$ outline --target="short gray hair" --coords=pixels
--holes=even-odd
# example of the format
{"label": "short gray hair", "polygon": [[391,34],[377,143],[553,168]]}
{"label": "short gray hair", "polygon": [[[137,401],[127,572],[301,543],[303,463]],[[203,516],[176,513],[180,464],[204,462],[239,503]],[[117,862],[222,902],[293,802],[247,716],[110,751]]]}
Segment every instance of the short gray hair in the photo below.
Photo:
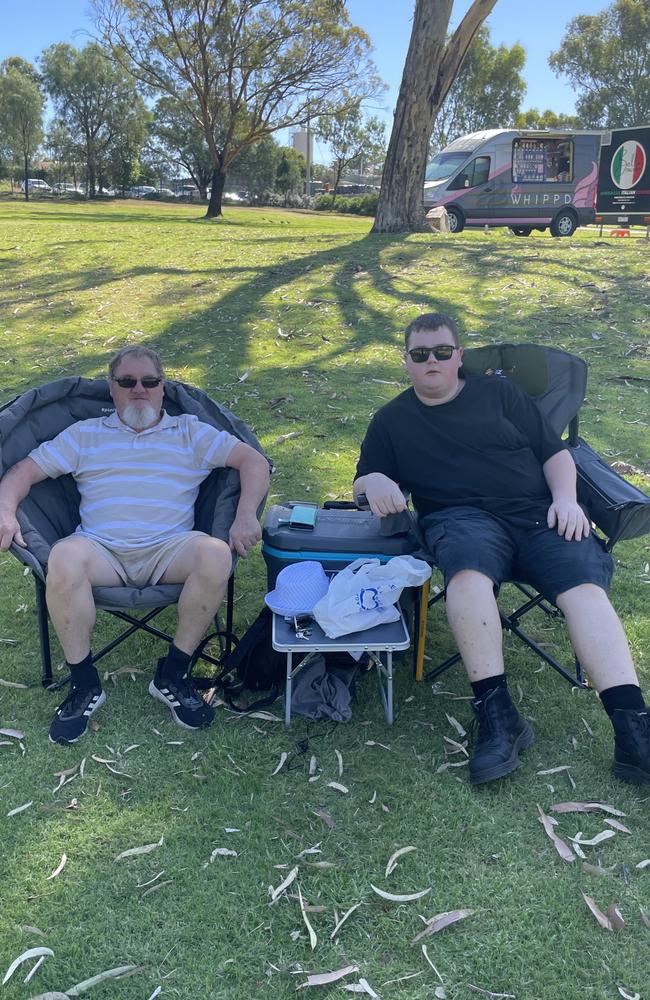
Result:
{"label": "short gray hair", "polygon": [[145,358],[151,361],[154,365],[159,376],[164,377],[164,371],[161,359],[158,353],[152,349],[142,345],[127,345],[119,350],[110,360],[108,370],[108,378],[113,379],[120,364],[125,357],[141,358]]}

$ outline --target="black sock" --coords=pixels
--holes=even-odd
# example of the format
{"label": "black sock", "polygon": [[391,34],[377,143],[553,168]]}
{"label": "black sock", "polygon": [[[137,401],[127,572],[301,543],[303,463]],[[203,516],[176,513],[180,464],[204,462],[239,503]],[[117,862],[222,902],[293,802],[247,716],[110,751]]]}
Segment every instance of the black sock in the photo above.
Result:
{"label": "black sock", "polygon": [[190,663],[191,655],[179,649],[172,643],[169,648],[167,656],[161,668],[161,674],[168,677],[179,678],[185,673]]}
{"label": "black sock", "polygon": [[502,687],[507,688],[507,680],[505,674],[498,674],[472,683],[471,686],[476,699],[482,699],[489,691],[498,687]]}
{"label": "black sock", "polygon": [[101,683],[96,669],[93,664],[91,651],[87,656],[78,663],[75,664],[65,661],[71,675],[72,684],[76,687],[86,689],[97,687],[101,689]]}
{"label": "black sock", "polygon": [[633,684],[623,684],[610,687],[600,692],[600,698],[607,714],[611,717],[614,711],[619,710],[627,710],[644,711],[646,707],[643,698],[640,687]]}

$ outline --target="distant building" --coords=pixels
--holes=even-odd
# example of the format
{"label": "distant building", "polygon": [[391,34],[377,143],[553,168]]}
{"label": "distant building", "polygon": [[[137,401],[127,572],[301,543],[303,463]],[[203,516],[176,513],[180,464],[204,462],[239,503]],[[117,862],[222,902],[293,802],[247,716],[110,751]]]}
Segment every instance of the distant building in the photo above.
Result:
{"label": "distant building", "polygon": [[[301,128],[295,131],[292,135],[292,147],[301,154],[311,163],[313,163],[314,141],[314,135],[313,130],[309,130]],[[309,137],[309,157],[308,154],[308,135]]]}

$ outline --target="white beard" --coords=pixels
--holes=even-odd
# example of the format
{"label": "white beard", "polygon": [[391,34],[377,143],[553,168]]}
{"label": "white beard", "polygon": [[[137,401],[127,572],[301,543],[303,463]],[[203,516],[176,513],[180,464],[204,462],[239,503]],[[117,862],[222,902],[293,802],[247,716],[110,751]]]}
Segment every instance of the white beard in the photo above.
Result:
{"label": "white beard", "polygon": [[143,430],[157,422],[159,415],[151,405],[147,404],[141,407],[138,407],[131,403],[126,406],[122,416],[123,421],[132,429],[138,431]]}

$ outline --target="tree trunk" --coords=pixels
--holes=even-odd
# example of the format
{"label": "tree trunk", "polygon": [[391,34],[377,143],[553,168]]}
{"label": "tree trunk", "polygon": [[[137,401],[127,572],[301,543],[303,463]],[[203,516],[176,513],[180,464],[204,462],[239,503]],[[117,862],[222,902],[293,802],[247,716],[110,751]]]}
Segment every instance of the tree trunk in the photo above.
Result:
{"label": "tree trunk", "polygon": [[29,167],[28,158],[26,154],[24,156],[24,186],[25,200],[28,201],[29,199],[29,188],[28,177]]}
{"label": "tree trunk", "polygon": [[421,231],[426,228],[423,201],[423,188],[429,139],[437,113],[457,74],[474,36],[495,5],[496,0],[475,0],[448,43],[444,44],[454,0],[416,0],[411,37],[404,68],[382,180],[375,223],[372,232],[379,233]]}
{"label": "tree trunk", "polygon": [[212,172],[212,183],[210,199],[205,218],[214,218],[222,216],[222,197],[226,178],[226,174],[216,167]]}

